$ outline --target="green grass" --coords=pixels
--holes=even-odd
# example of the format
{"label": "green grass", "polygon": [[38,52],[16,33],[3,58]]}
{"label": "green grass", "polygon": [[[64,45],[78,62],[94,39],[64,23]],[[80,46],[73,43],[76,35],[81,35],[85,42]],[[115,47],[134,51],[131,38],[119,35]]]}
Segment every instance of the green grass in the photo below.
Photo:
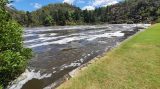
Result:
{"label": "green grass", "polygon": [[85,69],[81,71],[80,72],[76,77],[72,78],[68,81],[61,85],[58,89],[160,89],[160,24],[155,24],[149,28],[145,31],[140,33],[128,40],[124,42],[118,47],[108,53],[102,57],[97,61]]}

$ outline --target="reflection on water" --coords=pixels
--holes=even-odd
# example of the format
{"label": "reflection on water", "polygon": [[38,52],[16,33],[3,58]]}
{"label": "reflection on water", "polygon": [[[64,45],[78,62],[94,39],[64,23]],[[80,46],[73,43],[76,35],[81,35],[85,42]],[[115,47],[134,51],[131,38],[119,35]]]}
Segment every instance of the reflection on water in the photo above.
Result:
{"label": "reflection on water", "polygon": [[9,88],[12,89],[42,89],[47,86],[63,77],[64,75],[68,73],[72,70],[87,62],[93,58],[101,54],[107,50],[107,49],[116,45],[128,37],[134,34],[141,28],[145,28],[149,26],[150,25],[142,25],[144,24],[138,25],[128,25],[122,24],[120,25],[110,25],[88,26],[74,26],[54,27],[50,27],[30,28],[26,28],[24,35],[24,43],[25,47],[27,47],[32,48],[35,53],[35,57],[29,62],[28,68],[20,77],[15,80]]}

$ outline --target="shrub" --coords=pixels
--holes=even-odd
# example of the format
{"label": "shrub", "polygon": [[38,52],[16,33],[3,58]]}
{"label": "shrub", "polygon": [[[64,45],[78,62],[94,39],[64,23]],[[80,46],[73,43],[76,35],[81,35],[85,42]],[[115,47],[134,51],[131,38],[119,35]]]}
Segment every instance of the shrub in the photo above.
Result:
{"label": "shrub", "polygon": [[159,23],[160,23],[160,17],[159,17],[156,22]]}
{"label": "shrub", "polygon": [[20,25],[15,22],[8,13],[5,8],[7,3],[10,2],[7,0],[1,0],[0,5],[0,85],[2,85],[2,87],[6,87],[9,83],[9,82],[13,80],[21,74],[25,69],[27,64],[27,60],[31,58],[32,56],[32,50],[23,47],[23,36],[22,38],[23,31]]}
{"label": "shrub", "polygon": [[5,87],[8,83],[9,82],[19,75],[19,73],[22,73],[24,71],[26,63],[26,61],[23,55],[22,57],[21,54],[18,52],[14,52],[10,50],[9,50],[2,52],[0,55],[0,84],[3,84]]}
{"label": "shrub", "polygon": [[2,89],[2,85],[0,85],[0,89]]}

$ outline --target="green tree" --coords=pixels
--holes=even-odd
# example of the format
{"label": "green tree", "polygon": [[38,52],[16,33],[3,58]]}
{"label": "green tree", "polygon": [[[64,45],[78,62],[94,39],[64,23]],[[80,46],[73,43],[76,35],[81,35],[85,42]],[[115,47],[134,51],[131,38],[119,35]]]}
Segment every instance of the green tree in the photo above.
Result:
{"label": "green tree", "polygon": [[89,23],[89,15],[87,10],[84,10],[83,13],[83,18],[85,23]]}
{"label": "green tree", "polygon": [[160,15],[160,8],[158,8],[158,10],[156,12],[159,17]]}
{"label": "green tree", "polygon": [[70,20],[70,16],[69,11],[65,11],[64,16],[65,14],[65,20],[69,20],[68,21]]}
{"label": "green tree", "polygon": [[27,20],[27,27],[29,27],[31,25],[32,21],[32,17],[30,12],[28,11],[26,12]]}
{"label": "green tree", "polygon": [[62,25],[62,26],[66,25],[66,21],[65,12],[62,10],[58,10],[58,25]]}
{"label": "green tree", "polygon": [[8,0],[1,0],[0,5],[0,85],[4,86],[3,87],[7,86],[9,82],[17,77],[23,72],[24,72],[25,68],[26,68],[27,60],[31,58],[32,54],[31,49],[24,48],[23,45],[23,36],[22,38],[23,31],[20,25],[15,22],[11,17],[6,10],[6,4],[10,3],[9,2]]}
{"label": "green tree", "polygon": [[51,16],[47,16],[44,21],[43,24],[43,25],[48,26],[54,25],[54,20]]}
{"label": "green tree", "polygon": [[81,14],[80,10],[75,10],[75,11],[72,16],[73,20],[77,21],[80,20],[81,16],[80,14]]}

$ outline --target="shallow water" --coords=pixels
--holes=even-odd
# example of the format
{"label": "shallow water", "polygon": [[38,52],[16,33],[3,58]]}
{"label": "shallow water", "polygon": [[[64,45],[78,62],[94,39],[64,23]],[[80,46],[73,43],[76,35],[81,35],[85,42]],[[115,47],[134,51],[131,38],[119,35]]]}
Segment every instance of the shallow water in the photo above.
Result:
{"label": "shallow water", "polygon": [[132,35],[136,33],[139,29],[146,28],[150,25],[139,24],[139,25],[132,24],[132,25],[119,24],[121,25],[106,25],[84,26],[76,26],[50,27],[28,28],[25,29],[24,38],[24,43],[25,47],[32,48],[34,52],[35,55],[32,60],[29,61],[28,67],[24,73],[18,78],[14,81],[12,82],[11,86],[7,87],[10,89],[42,89],[55,82],[61,78],[72,70],[87,62],[93,58],[101,54],[107,50],[108,49],[116,45],[120,42]]}

